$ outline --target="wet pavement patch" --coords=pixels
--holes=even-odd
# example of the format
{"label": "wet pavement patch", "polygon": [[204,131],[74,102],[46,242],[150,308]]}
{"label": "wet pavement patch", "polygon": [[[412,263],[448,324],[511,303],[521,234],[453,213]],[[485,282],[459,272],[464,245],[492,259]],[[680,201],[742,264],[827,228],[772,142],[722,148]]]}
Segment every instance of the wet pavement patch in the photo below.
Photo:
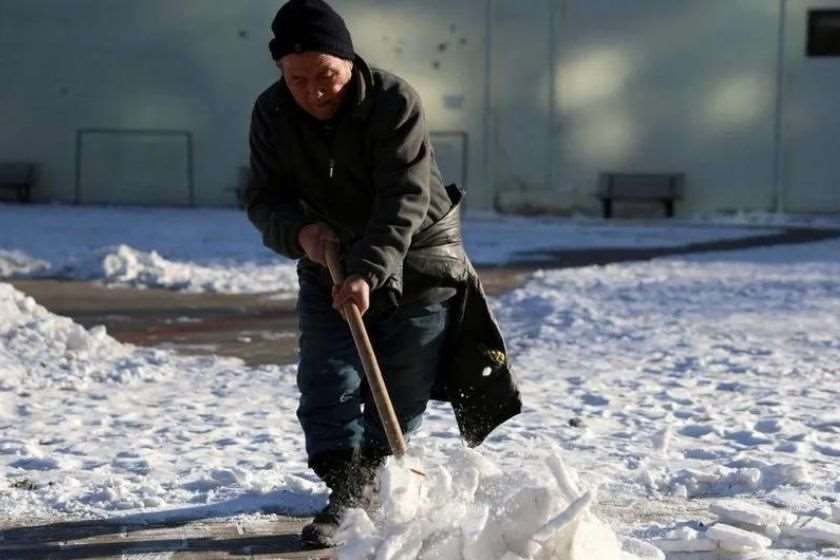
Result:
{"label": "wet pavement patch", "polygon": [[[51,280],[21,280],[12,282],[16,288],[26,293],[53,313],[69,317],[86,328],[104,324],[109,335],[121,342],[145,346],[168,348],[186,354],[210,354],[239,357],[249,366],[296,363],[297,357],[297,322],[296,299],[277,299],[273,294],[196,294],[157,289],[143,289],[108,287],[86,282]],[[492,295],[508,291],[522,284],[527,276],[523,271],[499,268],[481,273],[485,289]]]}

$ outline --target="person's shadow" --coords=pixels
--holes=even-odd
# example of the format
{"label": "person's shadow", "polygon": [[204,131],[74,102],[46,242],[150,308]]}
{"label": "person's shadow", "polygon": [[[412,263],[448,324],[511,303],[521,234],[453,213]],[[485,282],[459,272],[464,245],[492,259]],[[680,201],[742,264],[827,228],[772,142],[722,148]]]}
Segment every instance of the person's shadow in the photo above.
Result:
{"label": "person's shadow", "polygon": [[[300,529],[307,519],[302,517],[239,523],[224,520],[239,514],[258,513],[288,514],[279,504],[295,503],[295,511],[304,510],[317,511],[323,504],[323,497],[303,496],[285,490],[266,494],[257,499],[251,496],[205,506],[190,507],[94,520],[59,522],[33,526],[23,526],[0,529],[0,559],[29,560],[92,560],[101,558],[142,557],[153,559],[170,558],[167,554],[182,551],[193,553],[208,552],[214,559],[222,553],[230,557],[257,557],[261,555],[289,554],[288,558],[332,558],[330,551],[306,551],[299,537]],[[310,509],[304,502],[312,501]]]}

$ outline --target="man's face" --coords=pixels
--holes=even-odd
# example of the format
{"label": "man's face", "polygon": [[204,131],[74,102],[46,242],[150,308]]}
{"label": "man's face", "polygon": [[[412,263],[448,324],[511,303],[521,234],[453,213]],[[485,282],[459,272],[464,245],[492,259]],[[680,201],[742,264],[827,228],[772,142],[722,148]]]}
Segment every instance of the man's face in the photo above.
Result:
{"label": "man's face", "polygon": [[324,121],[333,118],[340,108],[348,89],[348,85],[352,76],[352,62],[331,55],[314,52],[291,53],[281,58],[277,65],[281,69],[285,81],[298,106],[315,118]]}

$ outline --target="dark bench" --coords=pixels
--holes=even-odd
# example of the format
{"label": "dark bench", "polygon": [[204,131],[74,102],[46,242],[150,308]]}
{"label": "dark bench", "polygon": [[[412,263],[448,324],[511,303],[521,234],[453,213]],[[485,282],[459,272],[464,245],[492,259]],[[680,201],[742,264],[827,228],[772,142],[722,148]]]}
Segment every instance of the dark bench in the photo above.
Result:
{"label": "dark bench", "polygon": [[619,200],[637,202],[653,201],[660,202],[664,205],[666,216],[670,218],[674,216],[674,202],[680,198],[685,174],[645,173],[602,173],[600,177],[601,186],[599,194],[602,204],[604,218],[611,218],[613,211],[613,202]]}
{"label": "dark bench", "polygon": [[0,189],[11,189],[15,190],[16,198],[19,202],[28,202],[30,199],[31,189],[35,179],[35,164],[30,163],[12,162],[4,162],[0,164]]}

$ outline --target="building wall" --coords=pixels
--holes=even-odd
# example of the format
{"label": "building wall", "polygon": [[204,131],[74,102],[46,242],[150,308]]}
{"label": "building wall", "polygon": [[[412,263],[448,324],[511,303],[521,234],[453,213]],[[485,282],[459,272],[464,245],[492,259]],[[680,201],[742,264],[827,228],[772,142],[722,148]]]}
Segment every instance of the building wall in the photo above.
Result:
{"label": "building wall", "polygon": [[[108,195],[116,203],[186,203],[183,147],[172,142],[171,132],[187,131],[192,139],[194,202],[200,205],[233,204],[239,166],[247,164],[247,130],[253,100],[279,76],[268,54],[269,25],[280,2],[260,0],[209,3],[203,0],[146,0],[142,2],[77,0],[70,5],[64,0],[1,0],[0,5],[0,82],[12,86],[0,88],[0,106],[5,107],[0,139],[0,160],[32,160],[43,164],[35,199],[76,200],[77,172],[81,168],[81,201],[103,202]],[[481,160],[470,157],[466,174],[461,171],[461,152],[482,145],[482,97],[467,94],[483,87],[483,4],[479,2],[348,0],[333,3],[351,27],[358,51],[376,65],[403,74],[423,95],[431,130],[464,133],[467,142],[443,134],[438,142],[451,153],[440,154],[456,180],[480,173]],[[136,140],[111,134],[112,145],[103,146],[102,136],[83,136],[82,157],[77,161],[78,130],[124,131]],[[115,183],[109,194],[106,178],[110,174],[127,188]],[[179,170],[174,178],[163,165],[174,164]],[[147,133],[162,130],[166,135]]]}
{"label": "building wall", "polygon": [[[535,205],[562,210],[597,209],[598,172],[686,172],[684,210],[720,209],[770,205],[771,200],[777,3],[764,0],[710,0],[650,0],[619,3],[606,0],[556,2],[555,13],[530,14],[529,27],[554,43],[554,67],[532,64],[527,82],[540,85],[538,108],[518,120],[515,114],[524,101],[507,110],[497,137],[505,156],[496,173],[498,194],[502,206]],[[532,150],[507,132],[509,127],[518,127],[520,137],[534,131],[550,148],[550,159],[543,150]],[[554,87],[553,107],[544,105],[545,89]],[[497,17],[497,27],[510,27],[509,20]],[[506,67],[505,59],[498,56],[499,66]],[[512,87],[502,78],[500,88]],[[504,89],[497,97],[510,97]]]}
{"label": "building wall", "polygon": [[784,44],[783,81],[780,98],[781,118],[779,165],[780,185],[780,209],[791,212],[840,212],[840,149],[838,142],[840,133],[840,57],[822,58],[805,58],[806,44],[807,11],[813,9],[840,9],[840,0],[788,0],[785,22],[787,39]]}
{"label": "building wall", "polygon": [[498,209],[518,211],[598,212],[598,176],[600,172],[685,172],[684,200],[677,206],[680,213],[749,210],[784,210],[798,212],[840,212],[840,165],[832,140],[840,135],[840,116],[834,91],[840,91],[840,58],[813,59],[805,56],[807,12],[813,8],[840,8],[838,0],[648,0],[622,3],[605,0],[534,0],[526,11],[516,0],[493,0],[492,32],[493,116],[492,198]]}
{"label": "building wall", "polygon": [[[255,49],[257,29],[263,29],[270,10],[255,8],[242,11],[240,3],[218,2],[208,11],[206,2],[153,0],[138,2],[90,0],[40,0],[36,2],[6,0],[0,3],[0,36],[3,44],[0,81],[13,87],[0,89],[0,105],[12,108],[0,136],[0,153],[3,159],[29,159],[43,163],[42,178],[35,196],[69,202],[75,199],[77,131],[81,129],[184,130],[193,134],[196,194],[195,203],[209,205],[231,203],[237,168],[247,157],[246,132],[251,102],[259,89],[273,78],[264,50]],[[153,191],[167,186],[148,184],[150,201],[163,197]]]}
{"label": "building wall", "polygon": [[[840,8],[840,0],[643,0],[634,3],[608,0],[334,0],[334,7],[345,16],[359,52],[373,64],[401,74],[421,92],[445,172],[468,188],[469,208],[596,212],[599,171],[685,172],[686,186],[679,213],[780,208],[792,211],[840,211],[839,164],[831,141],[840,134],[840,113],[834,107],[840,79],[840,58],[809,59],[804,56],[806,10],[815,7]],[[0,0],[0,108],[0,160],[32,160],[43,164],[36,199],[75,201],[79,182],[83,201],[140,203],[232,205],[240,167],[247,162],[247,127],[253,99],[278,76],[267,54],[268,26],[280,1],[225,2],[149,0],[141,2],[94,0]]]}
{"label": "building wall", "polygon": [[[426,118],[445,178],[469,189],[468,203],[469,207],[487,207],[490,201],[486,197],[489,190],[484,186],[482,148],[484,144],[485,34],[485,2],[481,0],[423,0],[337,0],[332,3],[345,18],[351,31],[356,49],[370,64],[395,73],[406,79],[421,95],[426,114]],[[462,158],[467,168],[462,171]]]}

